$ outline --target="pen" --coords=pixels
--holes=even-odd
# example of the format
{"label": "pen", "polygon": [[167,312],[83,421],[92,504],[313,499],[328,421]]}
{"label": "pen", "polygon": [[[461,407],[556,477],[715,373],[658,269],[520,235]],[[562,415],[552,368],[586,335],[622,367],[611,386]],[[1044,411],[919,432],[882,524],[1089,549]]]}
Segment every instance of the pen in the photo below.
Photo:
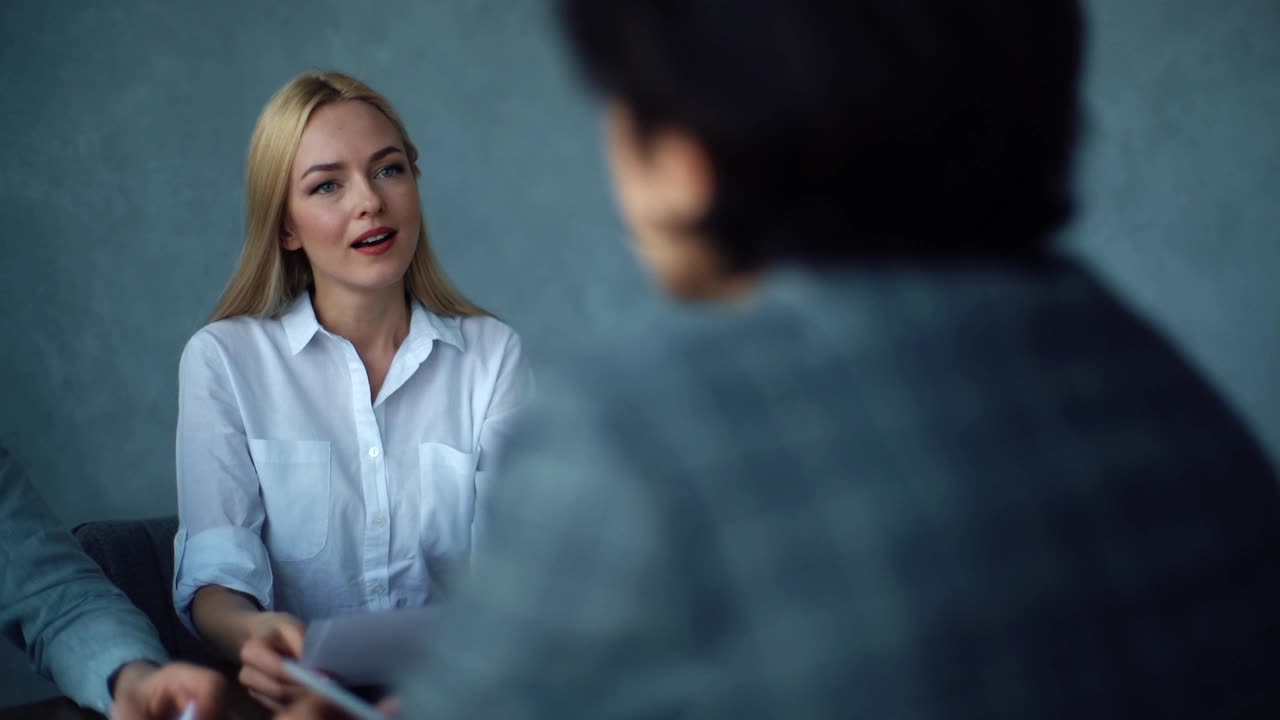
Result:
{"label": "pen", "polygon": [[371,706],[332,680],[313,671],[304,668],[293,660],[284,660],[284,668],[291,677],[302,685],[319,694],[343,710],[360,720],[387,720],[385,716],[378,712]]}

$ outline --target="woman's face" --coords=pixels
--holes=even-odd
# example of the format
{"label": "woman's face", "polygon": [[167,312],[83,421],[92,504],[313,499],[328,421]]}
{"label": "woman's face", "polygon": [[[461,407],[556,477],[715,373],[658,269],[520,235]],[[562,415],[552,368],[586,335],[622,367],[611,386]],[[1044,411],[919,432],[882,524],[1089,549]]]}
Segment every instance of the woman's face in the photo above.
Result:
{"label": "woman's face", "polygon": [[362,101],[346,101],[325,105],[313,112],[302,134],[290,175],[284,248],[304,252],[311,266],[317,293],[381,291],[401,284],[416,247],[421,219],[417,182],[412,173],[399,135],[391,122],[374,107]]}

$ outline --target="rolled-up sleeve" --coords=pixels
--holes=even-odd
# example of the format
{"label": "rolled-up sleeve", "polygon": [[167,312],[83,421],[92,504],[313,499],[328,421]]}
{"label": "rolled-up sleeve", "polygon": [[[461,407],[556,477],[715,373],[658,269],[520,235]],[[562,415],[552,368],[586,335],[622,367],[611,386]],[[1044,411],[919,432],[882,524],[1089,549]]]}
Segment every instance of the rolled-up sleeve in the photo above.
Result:
{"label": "rolled-up sleeve", "polygon": [[173,595],[176,612],[187,627],[198,634],[189,611],[195,594],[201,587],[213,584],[253,596],[263,609],[273,609],[273,580],[268,556],[260,535],[265,516],[256,473],[249,451],[239,400],[240,391],[221,342],[208,328],[196,334],[185,348],[179,367],[179,406],[176,445],[177,494],[180,526],[175,539],[175,569]]}
{"label": "rolled-up sleeve", "polygon": [[168,658],[150,621],[101,572],[68,532],[59,528],[51,513],[16,464],[10,462],[0,447],[0,631],[23,649],[35,671],[53,680],[62,692],[79,704],[107,714],[111,702],[106,678],[128,661],[143,660],[161,664]]}

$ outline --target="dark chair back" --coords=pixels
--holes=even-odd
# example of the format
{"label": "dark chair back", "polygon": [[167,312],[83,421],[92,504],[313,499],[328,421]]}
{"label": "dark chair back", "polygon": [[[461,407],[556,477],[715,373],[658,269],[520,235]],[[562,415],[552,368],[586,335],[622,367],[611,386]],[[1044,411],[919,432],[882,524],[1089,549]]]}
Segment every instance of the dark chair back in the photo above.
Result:
{"label": "dark chair back", "polygon": [[71,530],[84,550],[101,568],[109,580],[122,590],[128,597],[154,624],[166,649],[173,658],[215,667],[225,667],[201,640],[192,635],[180,622],[172,605],[172,586],[174,571],[174,553],[173,542],[178,523],[175,516],[132,521],[97,521],[84,523]]}

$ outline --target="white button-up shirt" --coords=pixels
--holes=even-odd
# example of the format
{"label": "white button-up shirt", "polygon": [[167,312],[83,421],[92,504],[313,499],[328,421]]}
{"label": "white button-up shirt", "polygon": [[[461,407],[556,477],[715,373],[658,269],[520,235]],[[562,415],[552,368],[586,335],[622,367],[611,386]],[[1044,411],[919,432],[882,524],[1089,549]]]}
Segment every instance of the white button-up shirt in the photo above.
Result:
{"label": "white button-up shirt", "polygon": [[187,344],[180,365],[177,476],[180,526],[175,541],[174,601],[180,617],[193,629],[189,607],[197,590],[212,583],[253,596],[264,609],[290,612],[305,622],[353,612],[425,605],[444,571],[464,564],[488,494],[487,472],[533,386],[517,334],[493,317],[440,317],[413,301],[409,332],[394,357],[378,396],[371,401],[367,373],[352,343],[322,328],[305,293],[280,319],[240,317],[215,322],[199,331]]}

